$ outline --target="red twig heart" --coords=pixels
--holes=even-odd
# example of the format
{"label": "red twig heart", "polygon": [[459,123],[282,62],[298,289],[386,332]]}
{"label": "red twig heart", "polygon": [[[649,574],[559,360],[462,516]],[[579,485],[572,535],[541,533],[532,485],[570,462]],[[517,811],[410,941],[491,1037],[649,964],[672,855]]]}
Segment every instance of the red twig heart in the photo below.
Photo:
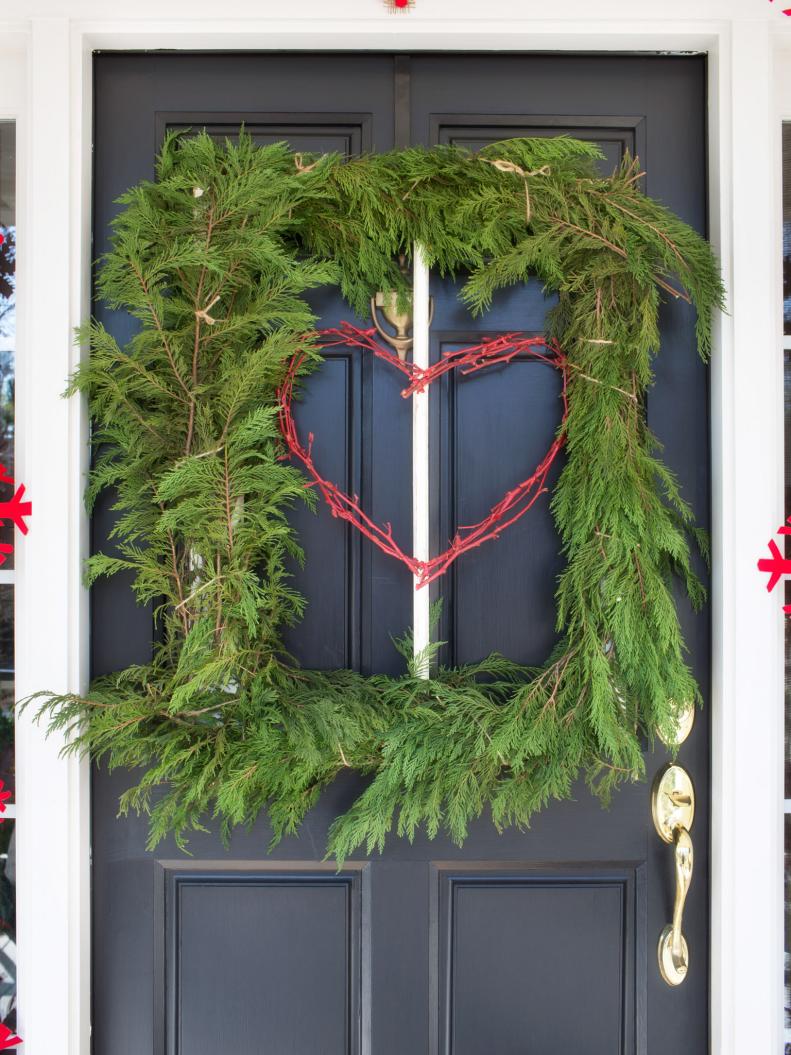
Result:
{"label": "red twig heart", "polygon": [[358,496],[350,496],[318,472],[312,457],[313,433],[309,434],[307,447],[300,441],[292,411],[294,383],[305,357],[303,352],[293,356],[278,394],[280,430],[289,453],[300,461],[310,478],[306,486],[317,487],[334,516],[347,521],[385,553],[403,562],[415,577],[418,587],[424,586],[445,572],[461,554],[499,536],[502,531],[523,516],[546,489],[546,478],[565,441],[565,425],[568,414],[568,361],[558,345],[543,338],[506,334],[474,346],[446,353],[426,370],[403,361],[375,340],[375,329],[363,330],[343,322],[340,328],[317,331],[324,347],[344,345],[368,350],[406,375],[409,382],[401,393],[404,399],[423,391],[437,378],[457,368],[465,375],[498,364],[507,364],[517,356],[527,354],[559,370],[562,378],[561,398],[563,410],[560,426],[551,445],[531,476],[506,493],[485,518],[474,525],[459,527],[445,551],[425,561],[405,552],[394,539],[391,524],[378,525],[360,508]]}

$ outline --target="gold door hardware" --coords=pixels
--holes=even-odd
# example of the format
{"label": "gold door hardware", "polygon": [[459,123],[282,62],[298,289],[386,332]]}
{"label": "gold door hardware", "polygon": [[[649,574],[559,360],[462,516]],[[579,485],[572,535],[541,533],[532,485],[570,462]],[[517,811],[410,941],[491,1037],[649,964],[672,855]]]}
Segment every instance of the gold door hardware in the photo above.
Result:
{"label": "gold door hardware", "polygon": [[[395,350],[400,360],[404,362],[413,345],[413,338],[411,334],[413,323],[412,311],[398,311],[398,296],[395,290],[377,292],[371,299],[371,314],[374,325],[381,338]],[[378,308],[384,318],[395,330],[395,334],[390,334],[383,328],[378,315]],[[429,326],[433,318],[434,302],[430,297],[429,306]]]}
{"label": "gold door hardware", "polygon": [[695,713],[695,704],[691,701],[684,701],[678,708],[675,725],[675,735],[671,738],[667,737],[657,728],[657,734],[659,738],[666,746],[673,747],[679,746],[687,739],[694,725]]}
{"label": "gold door hardware", "polygon": [[652,811],[655,828],[664,842],[674,844],[676,887],[672,923],[666,926],[660,935],[657,953],[660,972],[667,985],[676,986],[683,982],[687,974],[689,962],[688,946],[682,932],[683,911],[693,872],[693,846],[689,831],[694,820],[695,794],[691,778],[683,767],[670,762],[657,774],[652,791]]}

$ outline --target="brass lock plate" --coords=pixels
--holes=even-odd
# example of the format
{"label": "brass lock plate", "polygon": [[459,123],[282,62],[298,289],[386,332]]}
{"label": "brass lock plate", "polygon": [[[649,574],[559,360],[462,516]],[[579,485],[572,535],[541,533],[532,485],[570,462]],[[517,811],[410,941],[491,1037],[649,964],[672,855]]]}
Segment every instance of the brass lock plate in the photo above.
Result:
{"label": "brass lock plate", "polygon": [[684,768],[674,763],[670,763],[658,772],[653,785],[651,799],[653,820],[659,836],[667,843],[673,843],[675,830],[680,826],[689,831],[694,820],[695,800],[694,788],[690,776]]}

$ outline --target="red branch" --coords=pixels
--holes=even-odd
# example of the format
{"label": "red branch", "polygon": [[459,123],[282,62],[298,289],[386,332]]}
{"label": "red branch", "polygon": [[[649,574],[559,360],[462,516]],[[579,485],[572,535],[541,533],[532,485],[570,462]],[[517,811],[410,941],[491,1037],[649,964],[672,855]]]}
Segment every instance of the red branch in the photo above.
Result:
{"label": "red branch", "polygon": [[502,531],[521,518],[547,489],[546,482],[549,472],[565,441],[565,426],[568,414],[567,377],[567,358],[555,342],[548,342],[544,338],[505,334],[477,345],[445,353],[437,362],[424,369],[402,361],[374,338],[375,329],[363,330],[344,322],[340,328],[317,331],[323,347],[346,346],[368,350],[406,375],[409,383],[401,394],[405,398],[426,390],[434,380],[456,368],[466,375],[491,366],[510,363],[515,357],[528,355],[559,370],[562,378],[561,396],[563,411],[560,426],[553,442],[533,473],[503,496],[484,519],[473,525],[460,527],[444,552],[424,561],[404,552],[395,540],[390,523],[379,526],[360,508],[358,495],[350,496],[318,472],[312,456],[313,434],[309,434],[307,447],[299,438],[292,410],[294,384],[305,357],[301,352],[291,358],[283,384],[278,391],[280,430],[289,453],[300,461],[310,478],[306,486],[316,486],[334,516],[347,521],[385,553],[403,562],[415,577],[418,588],[441,576],[461,554],[499,536]]}

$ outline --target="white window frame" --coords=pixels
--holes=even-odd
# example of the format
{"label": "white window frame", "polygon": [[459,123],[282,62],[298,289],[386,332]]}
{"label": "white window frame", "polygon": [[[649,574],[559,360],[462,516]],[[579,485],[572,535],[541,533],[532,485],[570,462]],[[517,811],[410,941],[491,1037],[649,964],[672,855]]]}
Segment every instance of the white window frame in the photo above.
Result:
{"label": "white window frame", "polygon": [[[27,0],[28,19],[0,24],[0,114],[17,117],[19,161],[19,351],[17,363],[18,477],[27,484],[35,508],[30,533],[17,550],[17,684],[20,695],[42,688],[79,690],[87,680],[88,607],[79,574],[88,532],[81,501],[87,430],[84,407],[59,397],[75,359],[71,330],[87,313],[89,296],[91,155],[91,54],[94,49],[493,50],[707,52],[709,56],[709,230],[722,260],[730,313],[719,320],[711,375],[713,560],[711,938],[711,1050],[719,1055],[778,1055],[782,1049],[783,888],[782,881],[783,619],[778,596],[766,594],[754,564],[783,515],[783,437],[780,243],[780,115],[791,112],[791,87],[775,76],[775,57],[791,47],[791,22],[763,0],[666,0],[641,20],[634,0],[486,0],[419,0],[407,16],[391,17],[376,0],[340,0],[331,15],[324,0],[291,0],[280,19],[262,0],[226,0],[220,20],[208,0],[195,0],[189,19],[180,0],[138,0],[127,17],[107,16],[106,0]],[[25,1055],[89,1055],[89,804],[87,763],[59,756],[59,743],[23,717],[17,738],[19,1021]],[[20,72],[16,88],[7,79],[8,68]]]}

